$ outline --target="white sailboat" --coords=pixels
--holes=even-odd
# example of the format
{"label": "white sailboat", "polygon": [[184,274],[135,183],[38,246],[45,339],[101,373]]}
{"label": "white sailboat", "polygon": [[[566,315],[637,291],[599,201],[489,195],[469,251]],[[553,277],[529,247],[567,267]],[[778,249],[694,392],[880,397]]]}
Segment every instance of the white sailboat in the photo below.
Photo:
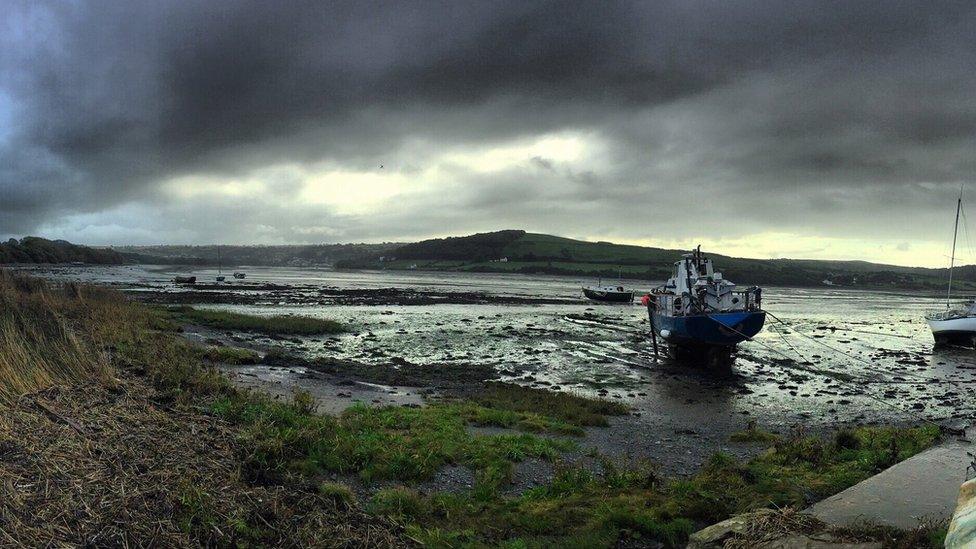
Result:
{"label": "white sailboat", "polygon": [[952,309],[951,305],[952,287],[952,279],[959,220],[962,201],[962,188],[957,203],[952,250],[950,257],[950,262],[946,303],[946,310],[928,315],[926,319],[932,331],[936,344],[955,344],[976,347],[976,301],[969,303],[965,308],[957,309]]}

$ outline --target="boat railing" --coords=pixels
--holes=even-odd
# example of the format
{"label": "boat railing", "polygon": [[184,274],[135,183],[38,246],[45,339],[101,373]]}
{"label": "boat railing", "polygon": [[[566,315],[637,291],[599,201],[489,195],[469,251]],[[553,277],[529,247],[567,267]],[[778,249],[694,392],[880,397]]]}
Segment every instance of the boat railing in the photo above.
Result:
{"label": "boat railing", "polygon": [[762,306],[761,292],[761,288],[754,286],[745,290],[738,291],[734,291],[731,293],[735,296],[736,294],[740,295],[743,303],[743,308],[748,311],[756,311],[761,310]]}
{"label": "boat railing", "polygon": [[[677,316],[683,316],[689,314],[699,314],[703,312],[717,312],[706,306],[707,311],[702,311],[700,306],[696,307],[696,303],[687,295],[678,295],[667,293],[654,293],[656,301],[655,305],[658,309]],[[719,312],[738,312],[747,311],[752,312],[761,310],[762,305],[761,288],[756,287],[730,292],[733,298],[733,305],[728,309]]]}
{"label": "boat railing", "polygon": [[963,310],[949,310],[941,312],[932,314],[927,317],[930,320],[942,321],[947,320],[951,320],[959,318],[964,318],[968,316],[967,311]]}

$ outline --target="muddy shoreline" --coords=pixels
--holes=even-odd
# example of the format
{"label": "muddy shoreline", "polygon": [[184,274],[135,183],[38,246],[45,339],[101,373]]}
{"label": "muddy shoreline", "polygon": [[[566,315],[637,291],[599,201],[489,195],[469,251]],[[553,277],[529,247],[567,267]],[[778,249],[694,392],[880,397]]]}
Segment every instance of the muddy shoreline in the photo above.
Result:
{"label": "muddy shoreline", "polygon": [[345,334],[319,337],[272,337],[188,327],[187,337],[280,354],[268,363],[224,369],[239,383],[286,397],[298,387],[316,395],[322,411],[337,413],[357,401],[370,405],[422,405],[425,397],[476,392],[484,381],[497,380],[540,389],[601,397],[632,406],[631,415],[611,418],[609,428],[589,428],[579,445],[624,459],[650,459],[669,474],[689,474],[717,451],[745,457],[762,446],[730,442],[729,437],[754,421],[760,428],[783,434],[796,430],[816,433],[856,424],[916,425],[924,421],[953,424],[976,416],[976,402],[966,397],[976,385],[976,359],[971,352],[933,348],[922,318],[926,310],[945,304],[918,295],[892,301],[889,294],[823,289],[771,289],[764,293],[767,307],[787,324],[770,321],[755,341],[741,345],[731,369],[719,372],[654,356],[646,339],[646,312],[638,305],[609,306],[583,301],[574,282],[557,278],[415,273],[335,273],[249,269],[247,281],[179,287],[170,284],[172,273],[85,269],[90,276],[148,303],[198,306],[261,315],[308,315],[337,320],[348,328]]}
{"label": "muddy shoreline", "polygon": [[489,304],[502,305],[536,305],[573,303],[572,299],[547,298],[495,295],[483,292],[439,292],[398,288],[356,289],[325,288],[299,285],[291,286],[271,284],[198,284],[191,287],[177,286],[173,289],[163,290],[153,286],[130,286],[123,289],[135,298],[146,303],[174,305],[181,304],[281,305],[325,306],[329,305],[404,306],[426,306],[442,304],[477,305]]}

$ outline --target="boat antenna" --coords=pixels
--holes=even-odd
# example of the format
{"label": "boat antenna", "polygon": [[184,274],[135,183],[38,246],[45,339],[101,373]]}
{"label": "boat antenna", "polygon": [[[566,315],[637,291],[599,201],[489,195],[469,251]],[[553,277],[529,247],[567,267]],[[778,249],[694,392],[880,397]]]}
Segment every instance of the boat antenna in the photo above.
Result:
{"label": "boat antenna", "polygon": [[957,201],[957,209],[955,219],[954,232],[952,248],[950,259],[946,308],[950,310],[951,291],[954,260],[958,230],[958,224],[960,215],[962,194],[963,194],[963,185],[961,185],[960,190],[959,197]]}

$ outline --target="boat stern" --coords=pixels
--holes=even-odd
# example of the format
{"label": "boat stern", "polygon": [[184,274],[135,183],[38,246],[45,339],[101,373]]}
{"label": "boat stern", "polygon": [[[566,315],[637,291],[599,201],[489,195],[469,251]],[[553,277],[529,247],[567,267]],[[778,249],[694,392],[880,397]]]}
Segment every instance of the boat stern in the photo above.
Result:
{"label": "boat stern", "polygon": [[732,347],[753,337],[761,331],[765,323],[766,313],[761,311],[728,312],[685,316],[668,316],[655,314],[655,326],[662,338],[670,344],[682,346],[705,346]]}

